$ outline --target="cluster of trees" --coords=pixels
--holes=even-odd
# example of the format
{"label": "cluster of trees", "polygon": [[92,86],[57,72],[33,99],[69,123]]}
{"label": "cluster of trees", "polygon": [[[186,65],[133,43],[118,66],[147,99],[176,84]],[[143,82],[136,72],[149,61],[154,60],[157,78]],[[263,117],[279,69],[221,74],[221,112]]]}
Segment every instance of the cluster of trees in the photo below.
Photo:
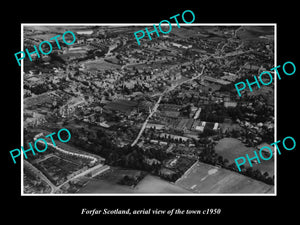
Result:
{"label": "cluster of trees", "polygon": [[185,106],[180,109],[180,112],[182,116],[189,117],[189,115],[191,112],[191,105],[190,104],[186,106]]}
{"label": "cluster of trees", "polygon": [[205,148],[200,152],[198,156],[200,161],[210,164],[215,165],[219,165],[225,168],[228,163],[229,162],[228,159],[225,159],[221,156],[216,153],[214,149],[214,145],[211,143],[209,144],[207,144]]}
{"label": "cluster of trees", "polygon": [[[229,92],[233,94],[234,96],[238,97],[238,95],[236,91],[235,87],[232,83],[225,85],[224,86],[223,84],[219,90],[221,92]],[[238,78],[234,81],[235,83],[235,84],[239,82],[245,82],[246,79],[249,79],[249,81],[253,79],[253,75],[247,73],[247,74],[244,75]],[[243,97],[244,99],[244,96]]]}
{"label": "cluster of trees", "polygon": [[61,64],[65,65],[64,64],[66,63],[65,60],[62,59],[57,53],[58,52],[53,52],[49,55],[50,57],[50,63],[56,63],[54,62]]}
{"label": "cluster of trees", "polygon": [[[171,156],[163,151],[157,151],[155,148],[143,149],[137,146],[133,146],[127,145],[121,148],[116,146],[111,138],[104,132],[100,130],[94,133],[90,131],[80,129],[76,129],[68,128],[72,134],[72,139],[71,137],[70,143],[74,145],[82,148],[94,154],[100,155],[101,157],[105,158],[108,165],[117,166],[128,168],[141,170],[157,174],[161,166],[161,162]],[[147,160],[152,160],[157,163],[150,164]],[[88,141],[82,141],[82,137],[86,137]]]}
{"label": "cluster of trees", "polygon": [[163,104],[170,104],[183,105],[187,103],[194,104],[196,104],[199,100],[192,94],[193,95],[188,95],[180,96],[178,95],[182,95],[183,86],[182,84],[181,91],[176,90],[172,91],[172,94],[169,94],[166,99],[165,97],[162,101]]}
{"label": "cluster of trees", "polygon": [[211,129],[208,129],[204,128],[203,132],[198,135],[200,138],[207,137],[209,137],[217,134],[217,132]]}
{"label": "cluster of trees", "polygon": [[[128,168],[137,169],[150,172],[154,174],[158,174],[158,172],[161,167],[161,162],[166,159],[170,157],[170,155],[169,154],[164,152],[165,151],[157,151],[157,150],[153,148],[147,149],[141,149],[140,147],[136,146],[130,147],[132,146],[128,145],[121,148],[121,150],[123,154],[119,154],[118,156],[118,160],[114,161],[113,162],[114,165]],[[149,159],[154,161],[156,163],[149,164],[148,161]]]}
{"label": "cluster of trees", "polygon": [[220,111],[213,113],[212,112],[207,110],[203,110],[203,113],[201,110],[200,119],[200,120],[207,121],[222,123],[223,123],[225,118],[225,114],[222,114],[226,112],[224,111],[222,112]]}
{"label": "cluster of trees", "polygon": [[243,165],[239,168],[241,169],[240,173],[239,171],[235,163],[229,164],[226,168],[231,170],[242,174],[246,176],[250,177],[254,179],[259,180],[265,183],[272,185],[274,185],[274,176],[272,177],[270,177],[268,172],[261,173],[261,171],[257,169],[254,170],[252,167],[246,167]]}
{"label": "cluster of trees", "polygon": [[272,129],[268,129],[264,130],[261,134],[262,140],[262,142],[272,143],[274,140],[274,128],[270,128]]}
{"label": "cluster of trees", "polygon": [[246,120],[253,123],[265,122],[269,120],[271,116],[274,116],[274,112],[271,108],[266,105],[268,104],[263,104],[257,105],[253,104],[253,108],[252,108],[245,106],[238,106],[235,108],[228,108],[227,111],[228,115],[234,120],[238,119],[244,121],[242,120]]}
{"label": "cluster of trees", "polygon": [[215,152],[213,143],[206,143],[204,148],[203,149],[198,155],[200,161],[213,165],[218,165],[226,169],[227,169],[240,173],[244,175],[271,185],[274,185],[274,176],[271,178],[267,172],[263,173],[263,174],[257,169],[255,170],[251,167],[247,167],[247,168],[242,165],[241,168],[241,172],[239,172],[237,167],[235,163],[229,164],[229,160],[225,158],[225,159],[220,155],[219,155]]}
{"label": "cluster of trees", "polygon": [[211,104],[202,108],[200,115],[200,120],[207,121],[223,123],[226,115],[227,115],[227,108],[225,108],[223,104]]}
{"label": "cluster of trees", "polygon": [[169,173],[165,173],[161,172],[160,171],[159,176],[168,181],[173,182],[174,182],[182,176],[182,174],[177,172],[177,173],[173,171],[169,171]]}
{"label": "cluster of trees", "polygon": [[146,173],[144,172],[139,172],[138,174],[134,175],[127,175],[123,176],[123,178],[117,182],[118,184],[130,186],[134,186],[138,184],[140,180],[141,180],[145,177]]}
{"label": "cluster of trees", "polygon": [[72,134],[72,138],[70,140],[70,144],[74,145],[86,150],[91,153],[99,155],[102,157],[106,158],[112,150],[113,153],[117,148],[113,145],[111,138],[107,135],[107,134],[100,130],[96,131],[91,131],[83,128],[79,129],[77,129],[70,127],[72,128],[67,128],[71,133]]}

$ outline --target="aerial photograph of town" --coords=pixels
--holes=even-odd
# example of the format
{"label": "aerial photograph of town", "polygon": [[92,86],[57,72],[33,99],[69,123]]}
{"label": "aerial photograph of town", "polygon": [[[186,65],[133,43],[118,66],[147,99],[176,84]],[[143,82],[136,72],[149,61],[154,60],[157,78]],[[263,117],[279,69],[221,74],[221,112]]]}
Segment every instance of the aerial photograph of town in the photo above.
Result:
{"label": "aerial photograph of town", "polygon": [[[146,25],[132,24],[103,24],[37,25],[23,24],[23,47],[33,52],[33,47],[46,40],[52,43],[53,48],[50,54],[31,54],[32,62],[27,58],[23,60],[23,111],[22,120],[24,149],[29,149],[28,143],[43,135],[47,135],[65,128],[70,131],[71,137],[67,144],[56,140],[56,146],[49,144],[46,151],[28,155],[27,159],[23,158],[22,177],[22,194],[110,195],[115,194],[137,195],[158,194],[186,195],[231,194],[274,194],[276,171],[274,158],[259,163],[253,159],[251,168],[248,163],[241,166],[241,171],[236,167],[235,159],[246,154],[253,156],[253,151],[269,145],[274,142],[275,118],[275,91],[273,83],[262,88],[253,87],[253,92],[245,90],[239,96],[234,84],[247,79],[251,80],[263,71],[275,67],[275,29],[273,25],[245,25],[241,24],[219,25],[184,24],[179,28],[173,25],[171,33],[157,35],[153,32],[151,41],[146,35],[138,44],[134,35],[136,31],[146,29],[153,30],[153,24]],[[62,39],[50,40],[53,36],[60,35],[67,31],[72,31],[77,38],[72,45],[67,45]],[[72,35],[65,35],[66,39],[72,39]],[[270,152],[262,152],[267,157]]]}

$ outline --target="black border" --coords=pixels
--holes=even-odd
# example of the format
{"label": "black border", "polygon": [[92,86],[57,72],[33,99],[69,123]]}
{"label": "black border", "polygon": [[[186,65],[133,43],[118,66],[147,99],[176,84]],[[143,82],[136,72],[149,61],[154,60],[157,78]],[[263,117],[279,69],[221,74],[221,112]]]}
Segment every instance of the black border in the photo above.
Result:
{"label": "black border", "polygon": [[[5,20],[6,35],[2,43],[5,49],[2,53],[4,59],[2,79],[4,79],[2,87],[2,110],[5,120],[2,154],[2,171],[4,175],[3,185],[6,189],[2,193],[5,199],[5,208],[4,215],[11,219],[18,215],[29,222],[47,221],[60,222],[60,218],[72,221],[74,219],[97,219],[99,223],[103,222],[100,216],[81,216],[81,209],[123,208],[141,209],[153,208],[170,209],[174,208],[189,209],[222,208],[222,213],[218,216],[198,216],[199,220],[190,222],[200,222],[217,218],[221,220],[225,218],[233,222],[243,221],[259,222],[261,218],[269,219],[282,217],[291,218],[296,215],[296,207],[290,204],[297,194],[296,175],[298,154],[296,149],[289,152],[285,151],[278,158],[277,196],[180,196],[176,197],[170,196],[76,196],[72,197],[58,196],[32,197],[26,196],[20,197],[20,162],[14,165],[10,158],[9,151],[20,146],[20,109],[21,105],[20,92],[20,68],[15,61],[14,54],[20,50],[21,36],[21,23],[157,23],[164,19],[188,9],[192,10],[196,16],[195,23],[277,23],[277,61],[279,66],[288,61],[293,61],[297,67],[297,25],[296,14],[292,11],[297,5],[282,5],[275,8],[252,2],[240,2],[236,5],[213,2],[211,6],[201,3],[196,7],[185,6],[183,2],[163,5],[156,5],[152,2],[141,2],[134,4],[126,3],[126,6],[119,6],[117,2],[113,8],[98,2],[97,8],[93,8],[91,3],[79,2],[64,6],[60,3],[52,2],[45,6],[39,5],[36,11],[32,5],[22,8],[22,13],[11,12]],[[278,80],[277,105],[278,124],[277,131],[278,141],[288,136],[296,137],[298,118],[296,78],[296,74],[290,77],[285,76],[282,80]],[[126,216],[114,216],[120,219],[127,218]],[[142,220],[145,216],[134,216]],[[172,216],[176,219],[184,216]]]}

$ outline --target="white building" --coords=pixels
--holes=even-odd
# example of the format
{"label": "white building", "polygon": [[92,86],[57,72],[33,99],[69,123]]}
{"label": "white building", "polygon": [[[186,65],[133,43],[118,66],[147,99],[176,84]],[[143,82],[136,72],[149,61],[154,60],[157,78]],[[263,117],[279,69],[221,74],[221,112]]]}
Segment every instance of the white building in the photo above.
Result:
{"label": "white building", "polygon": [[196,112],[194,116],[194,119],[198,119],[200,115],[201,111],[201,108],[199,106],[199,108]]}

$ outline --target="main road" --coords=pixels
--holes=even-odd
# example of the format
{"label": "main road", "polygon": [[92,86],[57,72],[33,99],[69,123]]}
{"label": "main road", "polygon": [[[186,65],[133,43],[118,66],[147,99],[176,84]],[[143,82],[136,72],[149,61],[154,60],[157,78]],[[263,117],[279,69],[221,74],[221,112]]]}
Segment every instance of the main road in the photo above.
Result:
{"label": "main road", "polygon": [[157,110],[162,99],[162,98],[165,94],[170,92],[179,86],[183,84],[198,78],[203,74],[205,66],[202,69],[201,73],[199,73],[195,76],[190,79],[186,80],[183,81],[175,85],[168,88],[163,92],[161,93],[159,98],[150,112],[150,113],[144,122],[140,130],[138,135],[131,145],[131,147],[132,147],[137,144],[138,141],[142,135],[144,131],[149,120]]}

